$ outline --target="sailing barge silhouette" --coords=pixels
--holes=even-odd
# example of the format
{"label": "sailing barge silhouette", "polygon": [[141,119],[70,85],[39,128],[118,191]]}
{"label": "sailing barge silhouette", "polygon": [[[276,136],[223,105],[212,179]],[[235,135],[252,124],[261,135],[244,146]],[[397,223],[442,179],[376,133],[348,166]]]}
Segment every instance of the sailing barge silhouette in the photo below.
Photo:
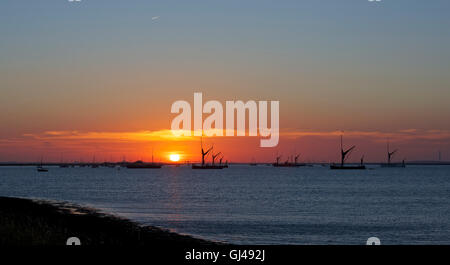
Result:
{"label": "sailing barge silhouette", "polygon": [[353,150],[354,150],[356,146],[353,146],[348,149],[344,151],[343,146],[343,137],[341,134],[341,163],[339,164],[334,164],[330,165],[330,169],[337,170],[335,169],[344,170],[361,170],[366,169],[366,168],[363,162],[364,158],[364,155],[361,159],[360,165],[345,165],[345,162],[348,157]]}
{"label": "sailing barge silhouette", "polygon": [[402,163],[391,163],[391,161],[393,157],[398,151],[398,149],[393,150],[395,151],[390,152],[389,140],[387,143],[387,163],[385,163],[381,164],[381,167],[397,167],[404,168],[406,167],[405,162],[405,160],[402,161]]}
{"label": "sailing barge silhouette", "polygon": [[276,162],[272,164],[275,167],[297,167],[306,166],[306,164],[302,163],[298,163],[298,159],[300,155],[299,153],[298,155],[296,155],[294,159],[290,159],[294,161],[289,162],[289,157],[284,163],[280,163],[281,155],[276,157]]}
{"label": "sailing barge silhouette", "polygon": [[[221,152],[215,154],[212,152],[213,148],[213,146],[209,148],[209,149],[205,151],[203,147],[202,140],[201,141],[201,149],[202,161],[201,165],[192,164],[192,169],[219,169],[228,168],[228,164],[227,160],[225,164],[222,164],[223,155],[220,159],[220,163],[217,165],[216,163],[215,165],[215,160],[220,154],[221,156]],[[212,164],[206,164],[205,162],[205,158],[206,156],[211,153],[212,160]]]}

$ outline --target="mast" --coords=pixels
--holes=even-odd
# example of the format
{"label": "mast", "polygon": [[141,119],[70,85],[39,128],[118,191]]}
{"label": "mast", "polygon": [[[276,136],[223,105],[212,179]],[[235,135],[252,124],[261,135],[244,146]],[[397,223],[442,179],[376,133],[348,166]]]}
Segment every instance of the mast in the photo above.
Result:
{"label": "mast", "polygon": [[283,155],[280,155],[276,157],[276,164],[278,165],[280,160],[282,156]]}
{"label": "mast", "polygon": [[296,165],[298,161],[298,157],[301,155],[299,154],[298,153],[295,157],[295,165]]}
{"label": "mast", "polygon": [[387,150],[388,160],[388,164],[390,164],[391,157],[390,152],[389,139],[387,142]]}
{"label": "mast", "polygon": [[216,164],[215,163],[215,159],[219,154],[220,156],[221,152],[218,153],[214,155],[213,153],[212,156],[212,165]]}
{"label": "mast", "polygon": [[343,137],[342,133],[340,138],[341,154],[341,166],[345,165],[344,164],[344,157],[345,157],[343,149]]}
{"label": "mast", "polygon": [[204,166],[205,162],[205,157],[213,148],[213,146],[210,148],[205,152],[203,148],[202,141],[202,136],[201,138],[201,145],[202,161],[202,166]]}
{"label": "mast", "polygon": [[345,151],[344,152],[343,145],[343,137],[341,134],[341,166],[343,166],[345,162],[346,158],[346,156],[357,146],[353,146]]}
{"label": "mast", "polygon": [[399,149],[397,149],[392,152],[390,152],[390,150],[389,139],[387,142],[387,150],[388,160],[388,164],[391,164],[391,159],[393,156],[398,150]]}

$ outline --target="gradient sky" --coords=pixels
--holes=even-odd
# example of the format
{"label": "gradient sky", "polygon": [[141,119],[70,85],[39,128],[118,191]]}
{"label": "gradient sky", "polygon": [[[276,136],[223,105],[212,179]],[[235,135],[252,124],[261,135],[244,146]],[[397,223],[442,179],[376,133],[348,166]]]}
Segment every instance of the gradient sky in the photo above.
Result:
{"label": "gradient sky", "polygon": [[332,161],[338,158],[338,131],[346,130],[346,143],[359,145],[354,160],[364,153],[369,161],[383,161],[386,138],[390,138],[394,146],[401,149],[401,159],[436,159],[439,149],[446,160],[450,159],[450,2],[445,0],[384,0],[375,4],[365,0],[249,1],[166,1],[83,0],[79,3],[57,0],[26,1],[22,0],[2,0],[0,6],[0,161],[35,161],[43,155],[49,161],[60,160],[61,154],[67,160],[91,160],[94,154],[98,160],[141,159],[148,159],[152,146],[163,161],[169,153],[182,153],[184,159],[197,160],[198,139],[178,140],[167,136],[171,120],[170,105],[180,99],[192,101],[194,92],[203,92],[205,100],[279,100],[282,137],[278,148],[259,150],[259,138],[223,138],[206,140],[225,152],[228,159],[236,161],[272,160],[276,152],[287,154],[301,152],[305,161]]}

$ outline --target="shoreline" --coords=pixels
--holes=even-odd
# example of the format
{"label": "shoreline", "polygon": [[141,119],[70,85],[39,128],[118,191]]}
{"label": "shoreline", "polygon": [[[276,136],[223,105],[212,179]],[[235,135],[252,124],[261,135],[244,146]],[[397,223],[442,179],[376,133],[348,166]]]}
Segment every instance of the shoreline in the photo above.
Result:
{"label": "shoreline", "polygon": [[7,246],[43,246],[48,245],[53,246],[66,245],[67,238],[76,237],[80,239],[81,245],[92,246],[142,246],[153,245],[188,246],[211,245],[223,245],[223,243],[210,241],[176,233],[161,228],[150,226],[144,226],[130,220],[110,214],[103,213],[99,210],[66,202],[57,202],[42,200],[0,196],[0,245]]}

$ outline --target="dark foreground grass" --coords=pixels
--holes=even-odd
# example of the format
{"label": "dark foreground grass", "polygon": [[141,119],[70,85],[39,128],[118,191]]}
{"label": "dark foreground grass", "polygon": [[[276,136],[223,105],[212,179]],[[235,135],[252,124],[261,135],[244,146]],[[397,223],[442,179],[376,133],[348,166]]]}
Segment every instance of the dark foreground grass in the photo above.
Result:
{"label": "dark foreground grass", "polygon": [[65,245],[68,237],[78,237],[82,245],[133,246],[139,246],[154,245],[161,246],[165,245],[176,246],[215,245],[216,243],[170,232],[159,228],[140,225],[131,221],[114,216],[100,213],[93,209],[76,206],[65,203],[58,203],[6,197],[0,197],[0,245],[22,245],[26,246],[33,245]]}

